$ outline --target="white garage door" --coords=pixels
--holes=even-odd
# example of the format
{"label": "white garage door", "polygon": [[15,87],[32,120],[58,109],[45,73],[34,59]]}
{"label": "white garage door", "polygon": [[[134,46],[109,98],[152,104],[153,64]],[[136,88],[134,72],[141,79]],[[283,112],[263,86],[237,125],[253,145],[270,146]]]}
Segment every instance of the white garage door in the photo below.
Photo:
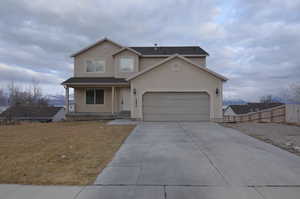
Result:
{"label": "white garage door", "polygon": [[209,97],[207,93],[197,92],[198,93],[192,92],[147,92],[143,97],[143,117],[144,121],[209,121]]}

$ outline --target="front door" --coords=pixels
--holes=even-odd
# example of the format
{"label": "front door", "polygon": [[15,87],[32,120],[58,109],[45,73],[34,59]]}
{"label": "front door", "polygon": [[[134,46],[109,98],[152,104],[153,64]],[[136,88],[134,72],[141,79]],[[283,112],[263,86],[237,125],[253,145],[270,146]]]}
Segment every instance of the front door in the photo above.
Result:
{"label": "front door", "polygon": [[120,96],[121,98],[121,111],[129,111],[130,109],[130,89],[128,88],[121,88]]}

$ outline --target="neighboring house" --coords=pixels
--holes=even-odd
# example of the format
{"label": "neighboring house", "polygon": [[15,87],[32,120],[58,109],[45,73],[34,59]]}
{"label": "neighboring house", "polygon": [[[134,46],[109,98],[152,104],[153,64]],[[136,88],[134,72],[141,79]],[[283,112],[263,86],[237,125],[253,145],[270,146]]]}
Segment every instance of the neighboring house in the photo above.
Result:
{"label": "neighboring house", "polygon": [[49,122],[53,122],[60,121],[64,119],[65,119],[65,110],[63,107],[45,106],[34,106],[16,105],[18,106],[14,106],[10,107],[0,114],[0,119],[9,119],[25,121],[32,121]]}
{"label": "neighboring house", "polygon": [[224,115],[233,116],[243,114],[247,114],[247,113],[260,111],[266,109],[272,108],[274,107],[283,105],[283,103],[246,103],[248,104],[240,105],[231,105],[227,106],[227,107],[224,111]]}
{"label": "neighboring house", "polygon": [[8,107],[9,106],[0,106],[0,113],[4,112]]}
{"label": "neighboring house", "polygon": [[74,88],[75,110],[72,114],[68,111],[67,117],[79,117],[92,115],[117,117],[125,112],[133,119],[148,121],[204,121],[222,119],[222,104],[223,82],[228,79],[207,68],[206,63],[206,58],[209,54],[198,46],[140,47],[131,47],[123,46],[105,38],[88,47],[83,49],[71,56],[74,58],[74,76],[62,83],[66,90],[66,105],[69,101],[69,87]]}

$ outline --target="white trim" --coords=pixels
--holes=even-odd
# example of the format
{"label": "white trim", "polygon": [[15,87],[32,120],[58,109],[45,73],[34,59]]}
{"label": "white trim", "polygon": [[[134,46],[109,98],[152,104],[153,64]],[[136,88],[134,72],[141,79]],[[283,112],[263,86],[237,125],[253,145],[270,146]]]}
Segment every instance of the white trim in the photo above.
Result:
{"label": "white trim", "polygon": [[70,54],[70,57],[74,57],[90,49],[91,48],[92,48],[104,42],[105,41],[107,41],[119,47],[123,48],[123,46],[122,45],[115,42],[107,38],[104,38],[100,40],[82,49],[77,52],[72,54],[71,56]]}
{"label": "white trim", "polygon": [[179,58],[196,67],[207,72],[216,77],[224,81],[225,81],[229,80],[225,77],[213,71],[212,71],[205,67],[203,67],[194,63],[186,58],[180,55],[176,54],[174,55],[169,57],[156,64],[152,65],[154,66],[149,67],[144,70],[137,73],[127,78],[126,80],[129,81],[136,78],[141,75],[169,61],[175,58]]}

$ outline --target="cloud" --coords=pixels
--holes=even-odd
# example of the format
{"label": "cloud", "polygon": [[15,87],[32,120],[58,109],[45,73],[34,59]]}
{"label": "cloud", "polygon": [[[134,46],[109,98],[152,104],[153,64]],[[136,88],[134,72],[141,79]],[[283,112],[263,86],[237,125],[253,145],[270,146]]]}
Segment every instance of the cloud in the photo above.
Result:
{"label": "cloud", "polygon": [[0,63],[0,83],[3,84],[8,84],[11,82],[30,84],[30,83],[37,82],[40,84],[46,84],[44,85],[51,84],[60,84],[63,80],[62,78],[58,78],[55,74],[51,74],[49,71],[48,73],[38,72],[28,69],[21,67],[8,65]]}
{"label": "cloud", "polygon": [[[299,35],[300,27],[300,0],[288,0],[284,1],[274,0],[266,1],[256,0],[249,1],[235,0],[224,1],[214,0],[167,0],[163,1],[155,0],[150,1],[142,0],[105,1],[91,0],[80,1],[64,0],[57,1],[35,0],[2,0],[0,4],[0,57],[1,83],[13,77],[23,82],[30,82],[32,77],[40,78],[44,85],[53,88],[62,89],[58,82],[71,76],[73,60],[68,55],[106,36],[124,45],[152,45],[157,42],[161,45],[199,45],[209,52],[208,67],[226,76],[230,79],[225,85],[224,92],[224,97],[242,98],[248,100],[256,100],[262,95],[279,93],[290,84],[299,81],[300,71],[300,61],[298,53],[300,48],[300,39]],[[50,93],[56,89],[49,89]]]}

